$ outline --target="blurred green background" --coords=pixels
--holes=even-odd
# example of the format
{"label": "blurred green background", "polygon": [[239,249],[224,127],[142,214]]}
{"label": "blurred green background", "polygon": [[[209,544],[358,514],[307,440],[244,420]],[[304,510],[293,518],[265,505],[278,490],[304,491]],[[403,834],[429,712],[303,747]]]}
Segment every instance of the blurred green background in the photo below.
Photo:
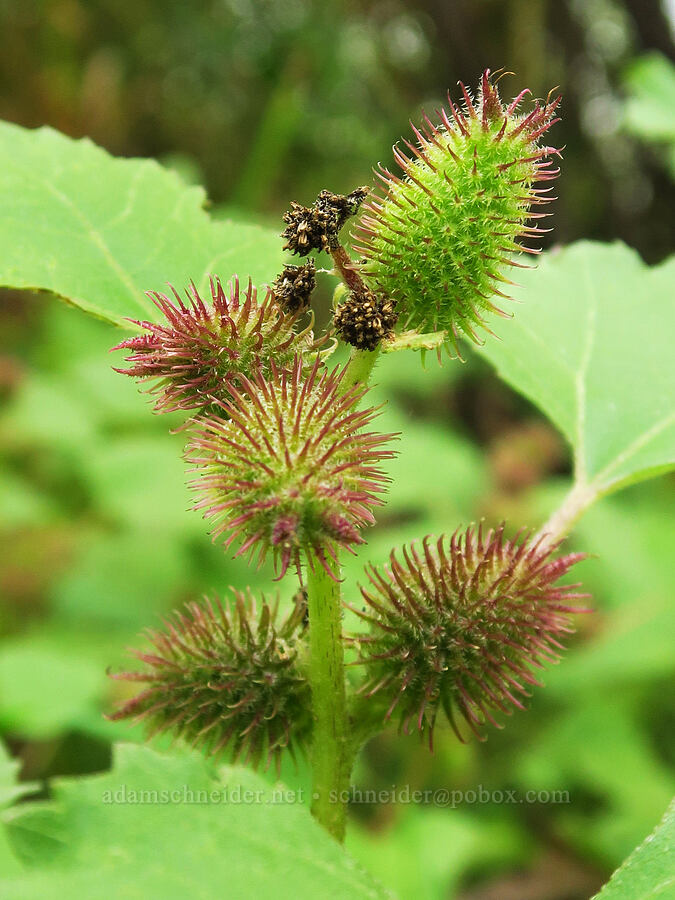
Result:
{"label": "blurred green background", "polygon": [[[277,224],[290,199],[308,204],[322,187],[344,192],[369,181],[372,164],[390,159],[390,146],[422,108],[433,110],[459,79],[472,83],[486,66],[518,73],[502,82],[505,92],[528,84],[536,97],[558,84],[564,96],[563,117],[552,138],[565,149],[551,241],[624,239],[652,263],[671,252],[675,162],[675,82],[672,10],[655,0],[473,0],[377,3],[240,0],[182,3],[171,0],[0,0],[0,117],[29,127],[47,123],[73,136],[87,135],[117,155],[154,156],[207,187],[216,214]],[[106,678],[106,666],[120,667],[137,633],[179,603],[233,585],[268,586],[269,571],[250,572],[210,544],[200,516],[189,512],[179,436],[172,435],[131,383],[112,373],[108,350],[119,338],[116,330],[42,296],[3,292],[0,303],[0,733],[30,779],[105,769],[113,740],[141,738],[139,731],[103,720],[124,688]],[[386,733],[369,745],[355,773],[359,788],[467,789],[568,791],[569,803],[461,804],[454,809],[404,804],[355,804],[349,847],[400,898],[475,900],[585,900],[653,827],[673,793],[675,715],[673,477],[639,485],[600,503],[580,522],[570,546],[595,553],[580,573],[594,595],[595,614],[584,618],[562,664],[545,675],[546,689],[484,744],[461,745],[441,728],[433,757],[417,738]],[[381,560],[393,544],[477,519],[539,525],[565,490],[570,464],[567,446],[536,410],[504,386],[478,357],[422,368],[418,356],[401,354],[384,359],[376,371],[377,395],[388,402],[380,427],[403,432],[390,500],[359,559],[348,563],[347,584],[354,584],[365,559]],[[307,777],[301,765],[284,773],[293,784]]]}

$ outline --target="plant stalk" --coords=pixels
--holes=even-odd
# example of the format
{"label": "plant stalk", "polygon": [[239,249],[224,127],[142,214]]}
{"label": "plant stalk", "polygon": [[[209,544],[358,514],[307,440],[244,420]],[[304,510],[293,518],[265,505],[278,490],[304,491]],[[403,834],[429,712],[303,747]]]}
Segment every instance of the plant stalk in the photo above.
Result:
{"label": "plant stalk", "polygon": [[[339,842],[344,842],[351,771],[357,747],[352,739],[347,706],[342,628],[342,610],[339,565],[327,561],[336,578],[331,577],[318,560],[308,559],[306,575],[310,650],[309,670],[314,722],[311,759],[312,771],[312,813],[319,823]],[[357,384],[367,384],[379,351],[365,351],[353,349],[340,385],[340,392],[344,393]],[[344,247],[338,244],[331,252],[336,269],[349,290],[365,290],[364,285]]]}
{"label": "plant stalk", "polygon": [[351,353],[345,368],[345,372],[341,381],[339,390],[341,394],[345,393],[352,387],[358,384],[367,385],[372,371],[379,354],[379,348],[372,350],[359,350],[353,347]]}
{"label": "plant stalk", "polygon": [[597,498],[598,492],[591,486],[581,482],[576,482],[563,501],[561,505],[550,517],[535,536],[535,540],[541,539],[545,545],[552,545],[566,537],[583,513]]}
{"label": "plant stalk", "polygon": [[[340,392],[344,393],[356,384],[367,384],[379,352],[379,347],[374,350],[360,350],[353,348],[340,387]],[[342,244],[338,243],[329,249],[336,269],[336,271],[349,291],[365,293],[367,288],[347,251]]]}
{"label": "plant stalk", "polygon": [[[310,650],[309,671],[314,721],[311,761],[312,769],[312,813],[320,824],[339,842],[344,842],[346,822],[346,804],[348,796],[353,755],[349,741],[342,634],[341,585],[328,574],[316,558],[307,568],[307,592]],[[338,566],[334,574],[339,577]]]}
{"label": "plant stalk", "polygon": [[329,248],[336,269],[340,277],[350,291],[365,292],[366,287],[358,272],[354,267],[354,263],[344,247],[339,243],[334,247]]}

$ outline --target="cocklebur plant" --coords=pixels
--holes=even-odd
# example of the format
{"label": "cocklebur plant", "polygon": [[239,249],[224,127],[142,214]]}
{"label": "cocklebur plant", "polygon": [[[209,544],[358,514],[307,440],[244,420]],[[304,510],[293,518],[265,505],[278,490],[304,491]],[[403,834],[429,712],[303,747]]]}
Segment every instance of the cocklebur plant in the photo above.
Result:
{"label": "cocklebur plant", "polygon": [[387,480],[377,463],[392,456],[392,451],[380,449],[392,437],[365,431],[376,411],[356,408],[366,389],[357,385],[340,392],[344,372],[321,370],[318,359],[304,376],[299,356],[288,371],[278,370],[273,360],[271,380],[259,375],[253,380],[242,378],[240,391],[230,387],[231,400],[221,402],[222,415],[200,420],[188,445],[187,458],[198,474],[192,485],[199,498],[194,506],[215,522],[214,537],[225,536],[225,545],[239,544],[235,556],[251,551],[261,562],[271,548],[281,578],[293,561],[301,579],[301,552],[311,567],[317,562],[333,578],[329,560],[337,563],[337,549],[363,543],[360,528],[375,521],[370,507],[383,503],[378,497]]}
{"label": "cocklebur plant", "polygon": [[[428,536],[391,554],[388,565],[368,568],[355,610],[366,630],[343,635],[340,552],[363,544],[387,484],[386,461],[395,451],[395,435],[376,433],[377,411],[368,400],[368,380],[379,353],[407,348],[458,351],[460,337],[476,340],[509,281],[504,272],[522,265],[518,238],[536,235],[548,189],[539,187],[557,174],[549,161],[560,152],[542,143],[560,99],[525,106],[526,90],[509,103],[501,101],[496,80],[486,70],[474,96],[461,84],[462,97],[413,129],[414,140],[404,142],[412,156],[393,148],[401,176],[382,168],[383,194],[360,187],[345,197],[324,190],[310,207],[294,202],[284,217],[285,248],[305,262],[288,264],[268,288],[242,290],[236,276],[226,291],[214,277],[208,304],[189,286],[186,300],[154,295],[166,322],[137,321],[144,333],[118,345],[129,353],[127,374],[150,384],[158,411],[181,410],[186,414],[187,460],[196,504],[225,548],[259,562],[272,555],[279,578],[294,571],[298,590],[291,615],[280,622],[275,606],[243,596],[191,606],[150,636],[151,650],[137,655],[144,668],[115,676],[144,685],[142,691],[113,714],[115,718],[145,718],[153,731],[169,730],[213,752],[268,762],[297,745],[311,761],[314,817],[339,841],[345,836],[345,803],[355,756],[367,738],[398,717],[403,732],[413,727],[431,739],[439,711],[447,717],[460,738],[484,737],[485,729],[524,704],[530,689],[538,684],[534,671],[556,658],[584,596],[573,584],[560,584],[580,555],[555,555],[565,528],[532,536],[474,526],[449,536]],[[341,368],[329,365],[330,344],[313,338],[310,308],[316,265],[310,254],[329,253],[340,281],[328,336],[350,345],[350,360]],[[340,230],[355,217],[353,258],[341,241]],[[354,647],[356,679],[345,678],[345,648]]]}

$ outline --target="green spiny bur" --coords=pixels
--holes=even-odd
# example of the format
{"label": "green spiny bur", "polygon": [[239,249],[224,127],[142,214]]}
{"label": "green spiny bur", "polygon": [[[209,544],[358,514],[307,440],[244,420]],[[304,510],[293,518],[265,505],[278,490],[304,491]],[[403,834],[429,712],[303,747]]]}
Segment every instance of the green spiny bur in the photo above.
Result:
{"label": "green spiny bur", "polygon": [[558,170],[550,168],[550,155],[559,151],[539,144],[539,139],[557,119],[552,118],[560,98],[542,105],[537,102],[528,114],[516,112],[527,91],[523,91],[506,107],[502,102],[488,70],[484,73],[475,102],[462,84],[465,105],[460,109],[449,100],[449,109],[439,111],[441,122],[435,126],[427,116],[421,131],[413,126],[417,143],[404,142],[414,157],[406,157],[396,145],[393,153],[404,174],[401,179],[382,166],[378,176],[385,186],[385,196],[370,198],[357,227],[360,244],[355,248],[365,257],[361,273],[367,282],[397,301],[399,328],[421,331],[444,331],[455,348],[462,333],[477,342],[476,326],[485,327],[484,314],[490,310],[504,314],[492,302],[493,296],[506,296],[497,286],[508,282],[500,271],[504,265],[521,266],[510,257],[518,251],[537,252],[517,244],[520,237],[539,234],[541,229],[526,225],[529,218],[540,218],[544,214],[530,212],[531,206],[547,203],[547,189],[536,189],[535,183],[555,178]]}
{"label": "green spiny bur", "polygon": [[109,717],[114,720],[127,719],[144,720],[149,736],[168,730],[216,756],[228,749],[235,760],[241,757],[257,766],[262,760],[279,762],[282,751],[307,742],[312,727],[308,711],[310,689],[300,661],[307,605],[301,592],[296,595],[292,609],[283,619],[279,614],[279,601],[257,603],[249,590],[246,595],[232,589],[233,599],[223,604],[218,599],[188,604],[183,611],[175,611],[161,630],[147,632],[151,652],[132,651],[144,670],[113,674],[115,680],[145,684],[145,688]]}

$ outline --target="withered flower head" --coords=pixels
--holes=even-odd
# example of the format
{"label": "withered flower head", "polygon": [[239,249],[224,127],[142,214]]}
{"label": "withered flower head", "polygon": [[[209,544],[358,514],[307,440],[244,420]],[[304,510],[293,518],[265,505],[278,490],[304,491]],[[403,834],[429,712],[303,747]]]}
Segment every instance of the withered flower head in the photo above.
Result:
{"label": "withered flower head", "polygon": [[397,320],[396,303],[385,296],[376,293],[367,288],[361,291],[355,289],[346,300],[337,307],[334,316],[333,323],[337,333],[343,341],[360,350],[375,350],[382,340],[391,337]]}
{"label": "withered flower head", "polygon": [[192,484],[199,498],[195,507],[214,521],[213,538],[224,536],[225,547],[238,543],[237,555],[258,551],[260,562],[271,548],[281,578],[292,560],[299,566],[299,550],[305,550],[332,574],[325,555],[334,556],[334,544],[348,548],[363,541],[359,529],[375,520],[370,508],[381,503],[377,496],[388,480],[377,465],[394,454],[382,447],[392,436],[366,431],[377,410],[356,408],[367,388],[354,387],[341,394],[342,372],[321,370],[318,360],[306,376],[298,358],[288,372],[278,372],[272,363],[272,377],[241,378],[241,390],[231,389],[231,399],[221,404],[225,417],[210,417],[197,423],[186,455],[199,474]]}
{"label": "withered flower head", "polygon": [[556,586],[556,582],[585,554],[572,554],[556,558],[542,541],[531,542],[526,536],[505,539],[503,527],[483,533],[481,528],[434,541],[427,536],[418,549],[414,544],[402,549],[402,561],[393,550],[388,566],[381,569],[372,566],[367,573],[371,584],[361,590],[368,609],[354,611],[371,624],[370,634],[353,638],[360,645],[363,661],[369,668],[369,678],[362,691],[368,696],[378,695],[388,707],[387,719],[397,710],[405,733],[412,722],[421,731],[428,728],[430,741],[439,709],[443,711],[461,740],[454,713],[458,712],[479,738],[479,728],[487,723],[499,726],[492,713],[510,714],[513,706],[523,709],[522,696],[529,696],[526,686],[539,684],[530,671],[559,658],[560,639],[572,631],[571,614],[584,611],[574,604],[588,595],[573,592],[578,585]]}
{"label": "withered flower head", "polygon": [[281,273],[275,280],[272,287],[278,303],[285,312],[294,314],[305,310],[309,307],[312,293],[316,285],[316,269],[314,261],[310,259],[304,265],[286,265]]}
{"label": "withered flower head", "polygon": [[226,394],[226,383],[238,384],[241,376],[250,376],[258,371],[269,372],[272,357],[278,369],[290,365],[297,354],[313,349],[316,345],[310,327],[296,333],[298,316],[287,314],[280,308],[270,288],[261,301],[251,281],[243,291],[236,276],[225,291],[219,279],[210,278],[211,303],[205,303],[193,282],[186,292],[187,302],[172,288],[174,300],[155,292],[148,294],[165,317],[166,324],[135,321],[146,333],[127,339],[114,348],[131,351],[126,360],[131,366],[116,371],[153,383],[150,392],[158,395],[154,409],[159,412],[170,412],[178,409],[208,411]]}
{"label": "withered flower head", "polygon": [[292,611],[279,622],[278,599],[271,607],[263,597],[258,609],[254,598],[233,590],[234,602],[224,606],[217,600],[191,604],[165,622],[165,630],[146,632],[151,648],[149,652],[133,651],[134,656],[145,665],[143,670],[111,675],[114,679],[141,683],[147,686],[109,718],[143,720],[148,726],[148,737],[168,730],[216,755],[228,749],[234,759],[241,757],[257,765],[264,756],[267,765],[274,758],[278,763],[282,750],[304,744],[311,729],[310,690],[298,658],[304,624],[305,605],[301,593],[297,596]]}
{"label": "withered flower head", "polygon": [[348,218],[356,214],[368,192],[368,188],[361,187],[346,195],[335,194],[322,189],[312,207],[305,207],[293,201],[290,209],[282,216],[286,226],[281,236],[287,240],[283,248],[304,257],[314,250],[323,251],[334,249],[337,245],[339,232]]}
{"label": "withered flower head", "polygon": [[364,255],[361,273],[372,286],[397,300],[401,327],[421,332],[446,331],[448,341],[455,345],[462,334],[476,341],[487,311],[503,312],[493,304],[494,297],[506,297],[501,287],[511,283],[502,272],[503,266],[523,266],[512,254],[539,252],[517,242],[545,231],[527,222],[547,214],[530,210],[548,202],[547,189],[535,186],[556,177],[559,169],[551,167],[550,158],[560,152],[539,140],[557,119],[553,117],[561,98],[536,104],[527,112],[518,112],[527,90],[520,92],[511,103],[503,103],[488,70],[484,71],[475,100],[460,81],[464,105],[448,100],[448,108],[439,110],[436,124],[427,115],[419,129],[413,125],[414,142],[403,140],[411,156],[394,147],[395,160],[402,171],[401,178],[380,165],[383,195],[370,197],[357,224],[355,249]]}

